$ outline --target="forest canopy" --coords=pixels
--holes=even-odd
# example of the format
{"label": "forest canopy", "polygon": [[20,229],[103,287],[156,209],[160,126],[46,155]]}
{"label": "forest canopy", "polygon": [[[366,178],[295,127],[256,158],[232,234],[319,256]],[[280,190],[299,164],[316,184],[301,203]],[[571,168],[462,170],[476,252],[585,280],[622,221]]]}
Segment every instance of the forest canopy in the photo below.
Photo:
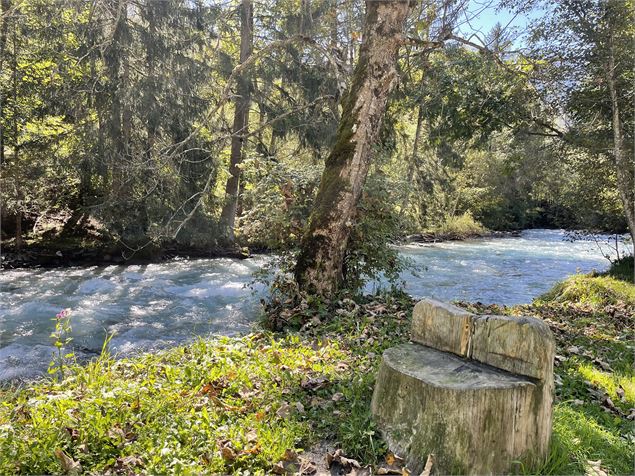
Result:
{"label": "forest canopy", "polygon": [[[215,250],[239,246],[271,250],[295,249],[301,243],[329,154],[337,147],[338,128],[346,121],[346,101],[355,89],[354,71],[363,54],[365,4],[358,0],[244,1],[177,0],[1,0],[0,55],[0,136],[2,236],[14,247],[54,241],[89,244],[122,252],[125,257],[156,254],[168,248]],[[633,96],[634,28],[632,0],[564,1],[549,5],[533,2],[529,6],[545,8],[543,16],[530,22],[521,42],[517,30],[498,25],[489,31],[465,35],[472,5],[469,1],[425,0],[410,4],[395,65],[396,79],[387,101],[346,251],[352,269],[357,255],[371,269],[373,243],[387,244],[408,234],[441,229],[450,222],[498,230],[549,227],[624,232],[633,227]],[[529,3],[508,1],[501,5],[520,12]]]}

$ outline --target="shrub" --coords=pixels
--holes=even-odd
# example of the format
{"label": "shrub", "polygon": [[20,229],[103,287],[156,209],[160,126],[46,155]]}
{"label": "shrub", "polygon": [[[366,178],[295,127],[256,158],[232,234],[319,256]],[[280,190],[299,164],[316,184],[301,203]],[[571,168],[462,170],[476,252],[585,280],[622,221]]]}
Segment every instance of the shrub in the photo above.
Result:
{"label": "shrub", "polygon": [[433,233],[443,238],[456,239],[461,239],[473,237],[477,237],[485,235],[488,231],[485,227],[475,220],[469,211],[458,216],[448,216],[442,224],[432,229]]}

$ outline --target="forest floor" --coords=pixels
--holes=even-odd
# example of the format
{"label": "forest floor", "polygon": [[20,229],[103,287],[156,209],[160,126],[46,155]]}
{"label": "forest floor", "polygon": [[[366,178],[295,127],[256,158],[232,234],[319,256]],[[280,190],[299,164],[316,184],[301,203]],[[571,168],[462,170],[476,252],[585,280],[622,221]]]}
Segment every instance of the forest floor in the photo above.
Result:
{"label": "forest floor", "polygon": [[[105,474],[168,473],[316,474],[409,474],[396,456],[388,454],[369,412],[374,379],[383,349],[408,340],[413,299],[403,294],[298,307],[295,311],[304,323],[300,330],[283,333],[260,332],[237,338],[200,339],[194,343],[153,354],[118,360],[106,355],[85,366],[64,366],[64,380],[50,379],[0,389],[0,474],[82,472]],[[536,316],[548,322],[557,340],[553,445],[548,461],[535,474],[631,473],[634,455],[635,384],[632,331],[635,312],[635,285],[603,276],[575,276],[532,305],[505,307],[458,303],[480,313]]]}

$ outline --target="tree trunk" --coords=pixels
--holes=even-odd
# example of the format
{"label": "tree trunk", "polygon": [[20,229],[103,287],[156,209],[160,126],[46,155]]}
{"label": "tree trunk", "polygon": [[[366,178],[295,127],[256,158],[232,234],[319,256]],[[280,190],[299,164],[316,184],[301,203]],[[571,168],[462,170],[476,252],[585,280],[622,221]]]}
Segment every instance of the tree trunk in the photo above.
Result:
{"label": "tree trunk", "polygon": [[613,34],[609,32],[609,43],[606,74],[609,91],[611,99],[614,152],[618,190],[624,208],[629,230],[634,247],[635,245],[635,213],[634,168],[633,162],[629,161],[624,139],[623,127],[621,119],[616,77],[615,76],[615,61],[613,39]]}
{"label": "tree trunk", "polygon": [[[413,180],[415,171],[417,166],[419,146],[421,138],[421,133],[423,128],[424,112],[423,104],[420,103],[418,107],[417,123],[416,128],[411,158],[408,168],[407,177],[407,183],[410,184]],[[405,213],[407,206],[408,208],[412,188],[408,186],[404,189],[404,194],[399,215],[402,217]]]}
{"label": "tree trunk", "polygon": [[[234,231],[239,196],[241,171],[240,166],[243,159],[243,146],[249,122],[249,109],[251,97],[251,87],[249,73],[244,70],[240,75],[237,82],[237,95],[232,132],[230,159],[229,177],[226,184],[225,201],[221,214],[220,225],[224,240],[229,243],[233,243],[235,238]],[[251,0],[243,0],[241,7],[241,30],[240,63],[244,62],[251,56],[253,47],[253,6]]]}
{"label": "tree trunk", "polygon": [[16,251],[20,251],[22,249],[23,245],[22,219],[22,211],[18,211],[16,214],[16,222],[15,243],[15,247]]}
{"label": "tree trunk", "polygon": [[[1,72],[4,64],[8,29],[8,13],[11,7],[11,3],[10,0],[0,0],[0,15],[2,18],[2,24],[0,28],[0,70]],[[0,87],[0,166],[5,162],[4,139],[4,103],[5,101],[4,90]],[[6,19],[4,15],[7,15]]]}
{"label": "tree trunk", "polygon": [[122,60],[124,44],[126,33],[127,9],[127,0],[115,0],[112,5],[115,13],[111,43],[107,48],[104,56],[105,64],[109,82],[108,87],[109,108],[106,118],[107,123],[106,130],[109,141],[109,163],[112,173],[112,190],[116,200],[121,201],[125,200],[125,183],[128,178],[125,168],[126,152],[125,136],[123,124],[123,97],[124,87],[121,75]]}
{"label": "tree trunk", "polygon": [[358,203],[371,161],[372,148],[376,141],[381,127],[389,94],[397,80],[396,61],[402,37],[403,25],[409,11],[409,1],[385,1],[367,0],[365,24],[359,57],[348,93],[343,97],[342,104],[343,111],[336,139],[336,143],[327,159],[315,203],[310,217],[309,228],[303,239],[295,271],[296,280],[303,290],[323,295],[333,294],[342,285],[344,258],[351,230],[355,219]]}
{"label": "tree trunk", "polygon": [[404,458],[409,469],[415,474],[419,474],[428,455],[432,452],[438,458],[434,474],[505,474],[517,469],[519,460],[529,469],[540,467],[548,454],[552,424],[554,338],[548,326],[536,318],[484,315],[478,316],[451,305],[433,300],[423,300],[416,305],[413,311],[411,342],[384,351],[371,404],[371,410],[390,450]]}

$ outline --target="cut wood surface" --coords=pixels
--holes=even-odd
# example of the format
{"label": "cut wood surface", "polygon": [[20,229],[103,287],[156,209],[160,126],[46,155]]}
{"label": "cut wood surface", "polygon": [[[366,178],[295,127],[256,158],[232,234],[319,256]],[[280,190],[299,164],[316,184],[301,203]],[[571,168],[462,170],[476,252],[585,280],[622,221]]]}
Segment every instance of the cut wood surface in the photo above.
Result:
{"label": "cut wood surface", "polygon": [[428,455],[436,454],[435,472],[442,474],[499,474],[509,472],[519,460],[527,468],[538,465],[546,457],[551,432],[554,340],[547,326],[537,319],[494,316],[476,316],[454,306],[431,300],[418,303],[413,314],[412,337],[417,343],[403,345],[389,349],[384,353],[372,402],[372,411],[378,422],[390,449],[405,459],[410,470],[416,473],[421,472]]}

